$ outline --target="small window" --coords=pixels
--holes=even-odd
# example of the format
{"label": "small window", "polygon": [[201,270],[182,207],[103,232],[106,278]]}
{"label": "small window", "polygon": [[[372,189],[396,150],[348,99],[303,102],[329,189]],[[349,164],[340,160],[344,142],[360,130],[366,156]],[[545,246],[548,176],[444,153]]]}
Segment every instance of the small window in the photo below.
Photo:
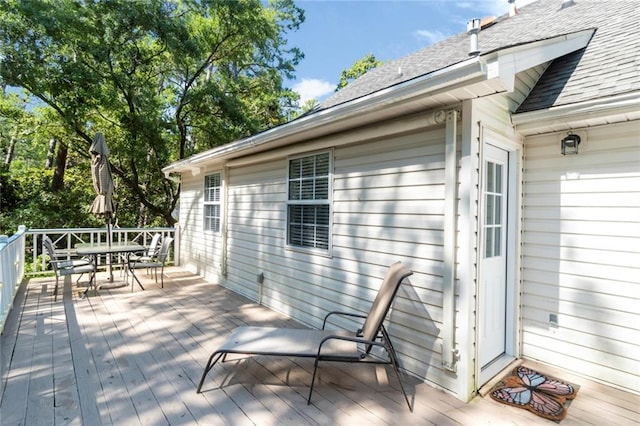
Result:
{"label": "small window", "polygon": [[329,250],[330,232],[330,179],[331,161],[329,152],[297,158],[289,160],[288,181],[287,239],[287,245],[294,247]]}
{"label": "small window", "polygon": [[221,224],[221,175],[218,173],[205,176],[204,189],[204,230],[209,231],[220,232]]}

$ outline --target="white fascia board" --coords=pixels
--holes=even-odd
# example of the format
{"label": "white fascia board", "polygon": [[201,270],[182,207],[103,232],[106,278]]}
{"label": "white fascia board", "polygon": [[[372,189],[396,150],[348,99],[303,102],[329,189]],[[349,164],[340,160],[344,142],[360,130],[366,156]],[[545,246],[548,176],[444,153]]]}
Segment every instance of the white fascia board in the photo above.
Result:
{"label": "white fascia board", "polygon": [[169,165],[162,169],[166,177],[173,173],[181,173],[212,161],[223,162],[227,159],[248,154],[257,147],[266,148],[269,143],[299,135],[301,140],[304,133],[326,127],[327,132],[332,131],[330,124],[344,122],[390,105],[408,102],[425,94],[444,90],[455,85],[493,79],[499,80],[506,91],[514,91],[515,75],[519,72],[585,47],[593,35],[595,30],[589,29],[548,39],[523,44],[486,53],[362,97],[304,117],[266,131],[192,156]]}
{"label": "white fascia board", "polygon": [[497,78],[503,83],[505,89],[510,92],[515,89],[515,78],[518,73],[563,56],[580,49],[586,47],[595,32],[592,28],[547,39],[519,45],[499,50],[490,54],[483,55],[487,63],[488,79]]}
{"label": "white fascia board", "polygon": [[602,118],[603,117],[637,115],[640,110],[640,95],[637,91],[620,95],[571,104],[558,106],[540,110],[516,114],[512,114],[512,122],[516,126],[516,130],[524,134],[529,134],[555,126],[563,126],[567,128],[572,128],[572,122],[577,122],[584,123],[585,120]]}
{"label": "white fascia board", "polygon": [[477,56],[448,67],[362,97],[310,115],[246,138],[218,147],[203,152],[173,163],[163,168],[165,176],[190,170],[202,164],[216,159],[220,161],[234,156],[248,154],[252,149],[286,137],[304,133],[325,126],[330,130],[328,124],[357,117],[390,104],[400,103],[447,87],[467,81],[473,81],[486,78],[486,70],[485,65]]}

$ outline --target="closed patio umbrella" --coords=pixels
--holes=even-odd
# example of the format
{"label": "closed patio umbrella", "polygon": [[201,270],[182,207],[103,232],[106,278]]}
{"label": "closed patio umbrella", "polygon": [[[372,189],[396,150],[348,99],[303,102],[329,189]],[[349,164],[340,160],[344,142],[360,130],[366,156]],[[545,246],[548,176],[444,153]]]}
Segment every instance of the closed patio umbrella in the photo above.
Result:
{"label": "closed patio umbrella", "polygon": [[[94,137],[90,148],[91,160],[91,168],[93,184],[95,190],[97,194],[90,208],[90,212],[95,215],[106,219],[107,227],[107,243],[111,246],[111,222],[112,218],[115,214],[115,207],[113,201],[114,184],[108,159],[109,151],[103,134],[99,132]],[[109,279],[112,280],[111,262],[109,260],[108,265]]]}

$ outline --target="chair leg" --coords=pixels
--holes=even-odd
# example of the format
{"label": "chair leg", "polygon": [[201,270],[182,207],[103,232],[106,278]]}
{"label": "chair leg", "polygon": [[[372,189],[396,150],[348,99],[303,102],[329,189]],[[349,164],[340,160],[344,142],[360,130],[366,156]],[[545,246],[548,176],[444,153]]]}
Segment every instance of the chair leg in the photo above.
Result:
{"label": "chair leg", "polygon": [[[214,352],[210,357],[205,368],[198,386],[197,389],[197,393],[201,393],[201,389],[206,377],[206,376],[213,367],[222,356],[226,357],[226,353]],[[214,361],[214,357],[216,357],[215,359]]]}
{"label": "chair leg", "polygon": [[134,283],[134,279],[136,281],[143,291],[144,289],[144,288],[139,280],[135,274],[134,269],[134,268],[129,267],[132,277],[133,277],[131,287],[131,292],[133,292]]}
{"label": "chair leg", "polygon": [[312,374],[312,379],[309,392],[307,401],[307,405],[311,404],[310,403],[315,381],[317,370],[318,369],[319,357],[316,357],[315,359],[313,375]]}
{"label": "chair leg", "polygon": [[88,297],[88,293],[90,290],[92,286],[93,286],[96,291],[98,290],[95,282],[96,278],[96,272],[95,270],[91,273],[90,278],[87,287],[83,293],[83,294],[81,298]]}
{"label": "chair leg", "polygon": [[394,348],[384,326],[380,327],[382,332],[386,350],[388,354],[393,368],[406,401],[409,408],[412,413],[413,409],[408,396],[405,389],[400,375],[398,359]]}
{"label": "chair leg", "polygon": [[57,274],[55,275],[56,281],[56,283],[54,289],[54,301],[57,301],[58,288],[59,284],[59,278]]}

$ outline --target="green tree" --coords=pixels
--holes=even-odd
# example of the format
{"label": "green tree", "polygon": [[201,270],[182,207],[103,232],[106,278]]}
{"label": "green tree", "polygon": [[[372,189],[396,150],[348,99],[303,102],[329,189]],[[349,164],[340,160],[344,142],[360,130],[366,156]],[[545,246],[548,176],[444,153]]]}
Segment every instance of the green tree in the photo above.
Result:
{"label": "green tree", "polygon": [[371,53],[358,60],[348,69],[343,70],[340,77],[338,84],[335,90],[336,92],[341,89],[348,85],[348,84],[364,74],[368,71],[377,67],[383,63],[376,59],[373,53]]}
{"label": "green tree", "polygon": [[[8,93],[0,93],[0,150],[2,161],[0,165],[0,234],[10,234],[16,231],[18,225],[26,225],[30,227],[71,227],[99,225],[99,221],[88,213],[88,206],[94,196],[89,173],[89,164],[84,153],[84,157],[75,152],[70,152],[62,159],[63,165],[56,164],[60,149],[48,156],[49,141],[55,140],[59,147],[70,138],[69,133],[49,107],[36,107],[24,93],[12,91]],[[64,187],[54,188],[55,185],[63,185],[62,179],[56,183],[55,177],[61,170],[67,171]]]}
{"label": "green tree", "polygon": [[88,0],[6,0],[0,3],[0,78],[4,84],[22,88],[55,111],[61,124],[74,136],[61,139],[70,153],[88,159],[87,151],[94,134],[99,131],[106,136],[113,173],[118,181],[122,207],[142,206],[143,215],[137,216],[138,226],[160,220],[171,225],[175,223],[172,213],[178,201],[179,187],[161,174],[161,167],[195,153],[266,129],[282,122],[297,100],[297,94],[283,87],[283,79],[290,78],[303,55],[297,48],[286,49],[286,33],[297,29],[304,19],[303,11],[295,6],[292,0],[275,0],[266,5],[257,0],[137,0],[92,1]]}

